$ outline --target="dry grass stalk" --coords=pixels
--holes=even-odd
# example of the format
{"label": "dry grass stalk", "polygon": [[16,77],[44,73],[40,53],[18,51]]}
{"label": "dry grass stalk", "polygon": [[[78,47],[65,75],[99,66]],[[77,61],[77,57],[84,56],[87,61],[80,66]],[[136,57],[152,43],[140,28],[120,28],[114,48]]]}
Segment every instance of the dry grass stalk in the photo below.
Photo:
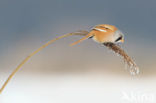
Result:
{"label": "dry grass stalk", "polygon": [[129,57],[123,49],[122,49],[117,45],[113,43],[104,43],[105,46],[112,50],[116,53],[123,57],[124,60],[128,65],[130,69],[131,74],[134,75],[139,73],[139,69],[137,65],[135,63],[131,58],[132,57]]}
{"label": "dry grass stalk", "polygon": [[21,68],[32,56],[36,54],[43,49],[54,42],[60,39],[70,36],[75,35],[79,35],[84,36],[88,34],[88,31],[82,30],[84,31],[80,31],[66,34],[58,37],[51,40],[45,44],[43,45],[35,51],[28,55],[17,67],[18,68],[15,68],[13,72],[10,74],[8,78],[5,82],[0,89],[0,93],[2,93],[2,92],[8,83],[19,69],[21,69]]}
{"label": "dry grass stalk", "polygon": [[[2,92],[8,83],[19,69],[21,69],[21,68],[32,56],[36,54],[43,49],[54,42],[58,40],[69,36],[76,35],[84,36],[88,34],[90,32],[83,30],[81,31],[70,33],[63,35],[51,40],[45,44],[43,45],[35,51],[28,55],[17,67],[18,68],[15,68],[13,72],[10,74],[8,78],[5,82],[0,89],[0,93],[2,93]],[[136,74],[139,73],[139,69],[133,61],[120,47],[115,44],[111,43],[104,43],[105,46],[112,50],[116,53],[122,56],[129,66],[130,68],[130,70],[132,74]]]}

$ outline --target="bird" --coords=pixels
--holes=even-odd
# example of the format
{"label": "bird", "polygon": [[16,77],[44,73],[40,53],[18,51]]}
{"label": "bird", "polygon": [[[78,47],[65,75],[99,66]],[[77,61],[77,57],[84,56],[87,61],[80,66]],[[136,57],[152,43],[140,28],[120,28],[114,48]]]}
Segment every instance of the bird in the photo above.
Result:
{"label": "bird", "polygon": [[119,45],[116,44],[120,43],[124,43],[124,35],[116,26],[107,24],[99,24],[95,26],[84,36],[84,37],[77,41],[69,45],[72,46],[73,46],[87,39],[91,38],[96,42],[102,44],[107,47],[118,55],[120,55],[124,60],[127,64],[125,65],[128,65],[130,70],[130,72],[132,75],[139,74],[139,68],[129,55],[122,49],[121,49]]}
{"label": "bird", "polygon": [[99,43],[103,43],[102,44],[110,42],[113,43],[124,43],[124,34],[116,27],[112,25],[106,24],[100,24],[95,26],[94,26],[86,36],[79,40],[71,44],[71,46],[75,45],[83,41],[84,40],[88,39],[86,38],[91,38],[95,41]]}

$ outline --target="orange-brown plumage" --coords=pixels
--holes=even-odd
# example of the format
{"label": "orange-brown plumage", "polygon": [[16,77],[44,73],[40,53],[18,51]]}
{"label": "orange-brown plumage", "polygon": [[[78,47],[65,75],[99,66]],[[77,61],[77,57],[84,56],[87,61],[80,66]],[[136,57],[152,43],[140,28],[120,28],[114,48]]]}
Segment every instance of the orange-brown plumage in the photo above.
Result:
{"label": "orange-brown plumage", "polygon": [[[107,24],[98,24],[100,25],[96,25],[88,34],[89,35],[87,35],[81,39],[71,44],[72,45],[73,45],[77,44],[86,39],[90,37],[93,37],[93,41],[94,39],[95,41],[100,43],[111,42],[115,42],[116,38],[117,40],[116,36],[115,36],[117,31],[119,31],[115,26]],[[122,37],[120,41],[123,42],[123,38]],[[122,35],[121,33],[120,35]]]}

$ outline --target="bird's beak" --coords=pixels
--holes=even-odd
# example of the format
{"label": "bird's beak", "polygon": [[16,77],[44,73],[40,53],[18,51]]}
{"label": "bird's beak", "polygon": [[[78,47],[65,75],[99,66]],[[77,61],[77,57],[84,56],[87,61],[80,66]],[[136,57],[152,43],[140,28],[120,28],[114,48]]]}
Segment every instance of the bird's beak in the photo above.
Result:
{"label": "bird's beak", "polygon": [[121,42],[124,43],[124,38],[123,39],[122,37]]}

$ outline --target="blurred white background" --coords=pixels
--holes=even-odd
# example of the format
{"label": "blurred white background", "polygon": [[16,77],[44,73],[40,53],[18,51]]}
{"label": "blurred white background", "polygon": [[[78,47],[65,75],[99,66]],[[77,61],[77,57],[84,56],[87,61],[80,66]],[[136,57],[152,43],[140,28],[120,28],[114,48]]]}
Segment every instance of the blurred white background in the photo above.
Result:
{"label": "blurred white background", "polygon": [[156,103],[156,85],[155,81],[156,77],[155,61],[156,61],[155,35],[156,1],[154,0],[95,0],[81,0],[77,1],[69,0],[12,0],[1,0],[0,3],[0,87],[9,75],[24,58],[30,53],[51,39],[64,34],[67,33],[79,30],[88,30],[98,24],[111,24],[117,26],[125,35],[125,43],[120,46],[134,59],[140,68],[140,74],[136,76],[131,76],[128,70],[125,70],[125,68],[123,60],[103,46],[96,43],[91,40],[87,40],[78,45],[71,47],[67,46],[71,43],[81,38],[78,36],[70,37],[56,42],[43,50],[29,60],[14,77],[9,83],[3,92],[0,96],[0,103],[76,103],[115,103]]}

